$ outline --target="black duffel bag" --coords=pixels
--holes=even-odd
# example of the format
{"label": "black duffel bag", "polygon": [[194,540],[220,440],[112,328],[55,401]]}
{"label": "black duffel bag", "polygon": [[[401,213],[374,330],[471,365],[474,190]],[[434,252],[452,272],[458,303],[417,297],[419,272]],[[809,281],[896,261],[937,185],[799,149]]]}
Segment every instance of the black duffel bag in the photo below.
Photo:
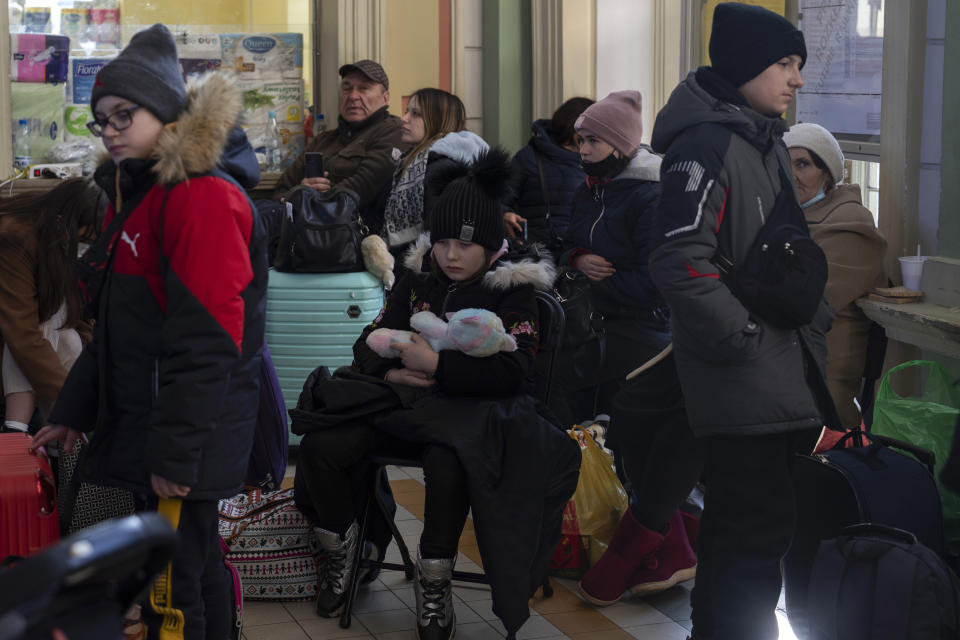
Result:
{"label": "black duffel bag", "polygon": [[303,184],[292,188],[285,198],[292,206],[292,211],[283,220],[273,266],[280,271],[319,273],[347,272],[364,270],[360,243],[366,231],[358,211],[359,196],[353,191],[346,189],[332,189],[323,193]]}

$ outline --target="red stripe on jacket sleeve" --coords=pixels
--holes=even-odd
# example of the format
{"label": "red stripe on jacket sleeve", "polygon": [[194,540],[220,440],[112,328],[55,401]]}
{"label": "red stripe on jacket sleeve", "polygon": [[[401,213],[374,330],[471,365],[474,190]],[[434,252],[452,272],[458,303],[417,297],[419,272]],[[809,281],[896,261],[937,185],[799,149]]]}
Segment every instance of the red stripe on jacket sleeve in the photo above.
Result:
{"label": "red stripe on jacket sleeve", "polygon": [[724,218],[725,210],[728,198],[729,192],[729,187],[726,187],[724,193],[724,199],[721,207],[718,213],[717,218],[716,228],[714,230],[714,234],[717,234],[719,231]]}
{"label": "red stripe on jacket sleeve", "polygon": [[688,275],[692,278],[699,278],[703,277],[710,278],[719,279],[719,273],[701,273],[695,270],[689,263],[685,263]]}
{"label": "red stripe on jacket sleeve", "polygon": [[252,280],[253,272],[249,255],[249,244],[252,232],[253,218],[246,196],[233,185],[222,179],[208,176],[192,179],[173,188],[167,203],[164,230],[164,250],[170,261],[170,266],[179,279],[232,339],[241,353],[244,328],[244,304],[241,294]]}

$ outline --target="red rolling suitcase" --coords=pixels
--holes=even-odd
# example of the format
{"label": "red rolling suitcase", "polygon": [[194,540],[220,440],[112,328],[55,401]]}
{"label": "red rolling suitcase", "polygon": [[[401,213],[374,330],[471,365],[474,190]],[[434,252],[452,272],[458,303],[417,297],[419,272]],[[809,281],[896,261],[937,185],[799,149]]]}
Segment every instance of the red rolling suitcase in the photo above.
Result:
{"label": "red rolling suitcase", "polygon": [[59,539],[59,521],[56,503],[55,481],[48,461],[45,456],[29,453],[30,435],[18,433],[1,433],[0,438],[0,559],[10,555],[27,556],[43,549]]}

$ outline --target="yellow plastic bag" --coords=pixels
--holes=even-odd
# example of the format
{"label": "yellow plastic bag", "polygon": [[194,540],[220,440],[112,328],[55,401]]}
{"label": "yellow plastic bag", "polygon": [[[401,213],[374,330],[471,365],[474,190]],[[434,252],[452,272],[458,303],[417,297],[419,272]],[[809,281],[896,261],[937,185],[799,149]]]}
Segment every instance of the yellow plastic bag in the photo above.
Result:
{"label": "yellow plastic bag", "polygon": [[568,433],[581,447],[582,459],[578,484],[572,500],[580,536],[590,536],[589,554],[591,566],[596,563],[606,550],[620,520],[628,507],[628,497],[614,470],[612,456],[601,449],[590,433],[576,424]]}

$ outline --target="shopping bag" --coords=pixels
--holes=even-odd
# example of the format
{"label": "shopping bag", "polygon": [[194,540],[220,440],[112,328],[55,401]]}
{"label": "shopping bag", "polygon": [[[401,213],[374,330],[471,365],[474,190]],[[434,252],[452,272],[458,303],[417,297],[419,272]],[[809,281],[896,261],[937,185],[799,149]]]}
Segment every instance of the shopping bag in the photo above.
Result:
{"label": "shopping bag", "polygon": [[[936,458],[935,467],[935,477],[940,490],[944,520],[944,535],[947,553],[951,555],[960,555],[960,496],[944,488],[940,480],[940,473],[949,456],[960,409],[960,393],[952,383],[950,374],[937,362],[917,360],[904,363],[893,368],[883,377],[876,395],[872,432],[905,441],[934,452]],[[894,374],[916,367],[925,369],[927,373],[919,397],[902,397],[892,388],[891,379]]]}
{"label": "shopping bag", "polygon": [[612,456],[600,448],[591,434],[576,424],[568,433],[580,445],[582,457],[579,481],[574,495],[564,510],[561,531],[561,540],[555,551],[549,567],[551,574],[562,577],[581,577],[605,552],[620,520],[628,507],[628,497],[614,470]]}

